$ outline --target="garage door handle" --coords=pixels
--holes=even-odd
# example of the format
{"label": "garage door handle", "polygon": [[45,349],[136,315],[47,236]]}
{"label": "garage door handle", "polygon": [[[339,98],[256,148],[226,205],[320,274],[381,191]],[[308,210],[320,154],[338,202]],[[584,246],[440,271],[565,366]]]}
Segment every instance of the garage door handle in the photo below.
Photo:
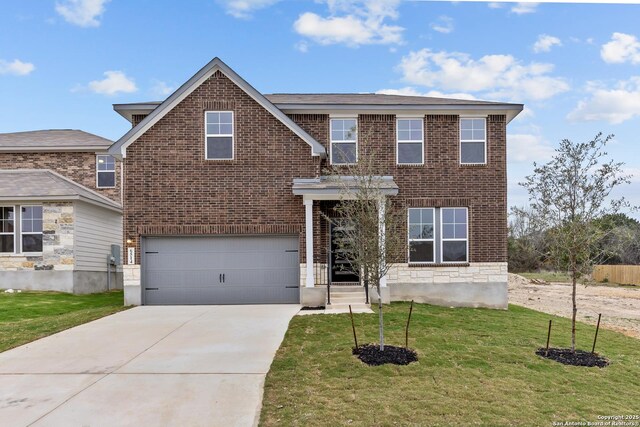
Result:
{"label": "garage door handle", "polygon": [[285,252],[296,253],[300,251],[297,250],[285,250]]}
{"label": "garage door handle", "polygon": [[222,277],[222,282],[225,283],[226,277],[225,279],[225,275],[223,272]]}
{"label": "garage door handle", "polygon": [[222,283],[222,274],[219,274],[219,283]]}
{"label": "garage door handle", "polygon": [[295,289],[299,288],[299,286],[286,286],[287,289],[293,289],[291,288]]}
{"label": "garage door handle", "polygon": [[159,288],[152,288],[146,287],[145,290],[159,290]]}

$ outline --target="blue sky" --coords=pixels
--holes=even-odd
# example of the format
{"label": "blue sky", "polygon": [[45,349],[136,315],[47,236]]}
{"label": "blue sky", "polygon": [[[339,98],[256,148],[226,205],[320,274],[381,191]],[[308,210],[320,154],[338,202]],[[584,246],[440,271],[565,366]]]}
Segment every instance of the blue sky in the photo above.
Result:
{"label": "blue sky", "polygon": [[162,0],[25,0],[0,3],[0,132],[53,128],[76,128],[117,140],[130,125],[112,110],[112,103],[161,100],[217,55],[261,92],[375,92],[462,97],[525,103],[526,111],[508,126],[509,162],[509,205],[522,205],[527,197],[517,184],[532,168],[532,161],[547,162],[560,139],[589,140],[599,131],[616,136],[608,151],[615,160],[625,161],[628,172],[634,174],[633,183],[624,189],[624,195],[640,206],[640,4],[595,4],[440,2],[386,0],[359,1],[345,0],[291,1],[263,0],[196,0],[185,2]]}

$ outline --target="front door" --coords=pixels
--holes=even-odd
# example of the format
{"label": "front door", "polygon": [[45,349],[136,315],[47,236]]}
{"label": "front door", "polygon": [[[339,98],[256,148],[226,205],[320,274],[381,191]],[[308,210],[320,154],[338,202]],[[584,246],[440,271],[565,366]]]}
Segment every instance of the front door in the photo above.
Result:
{"label": "front door", "polygon": [[345,225],[330,223],[330,242],[331,258],[330,256],[331,266],[330,270],[331,274],[331,282],[334,283],[344,284],[349,283],[359,284],[359,275],[353,271],[344,253],[340,249],[335,241],[341,237],[341,228]]}

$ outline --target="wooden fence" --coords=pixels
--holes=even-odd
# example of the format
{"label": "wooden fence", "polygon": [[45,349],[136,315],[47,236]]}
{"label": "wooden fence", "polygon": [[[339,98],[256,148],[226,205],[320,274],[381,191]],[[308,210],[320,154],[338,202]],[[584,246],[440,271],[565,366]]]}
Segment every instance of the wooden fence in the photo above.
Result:
{"label": "wooden fence", "polygon": [[612,283],[640,285],[640,265],[598,265],[594,267],[593,276],[594,280],[601,282],[605,280]]}

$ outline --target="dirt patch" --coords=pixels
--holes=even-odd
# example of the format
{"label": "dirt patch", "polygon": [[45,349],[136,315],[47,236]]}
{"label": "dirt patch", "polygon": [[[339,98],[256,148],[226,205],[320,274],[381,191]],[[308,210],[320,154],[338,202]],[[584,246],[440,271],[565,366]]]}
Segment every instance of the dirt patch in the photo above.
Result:
{"label": "dirt patch", "polygon": [[[634,288],[623,288],[603,286],[592,286],[578,285],[577,294],[578,320],[592,324],[597,322],[598,314],[602,313],[601,327],[614,330],[636,338],[640,338],[640,289]],[[544,312],[569,318],[571,317],[571,285],[566,283],[535,284],[520,275],[509,273],[509,302],[518,305]]]}
{"label": "dirt patch", "polygon": [[371,366],[377,366],[385,364],[407,365],[418,360],[417,355],[415,351],[404,347],[388,346],[387,344],[384,348],[384,351],[380,351],[379,345],[375,344],[365,344],[353,349],[353,354],[357,356],[361,361]]}
{"label": "dirt patch", "polygon": [[609,362],[607,359],[595,353],[595,354],[581,350],[577,350],[573,353],[571,349],[555,348],[549,348],[548,351],[544,348],[539,348],[536,352],[536,354],[542,357],[554,360],[558,362],[566,365],[590,367],[598,367],[602,368],[608,366]]}

